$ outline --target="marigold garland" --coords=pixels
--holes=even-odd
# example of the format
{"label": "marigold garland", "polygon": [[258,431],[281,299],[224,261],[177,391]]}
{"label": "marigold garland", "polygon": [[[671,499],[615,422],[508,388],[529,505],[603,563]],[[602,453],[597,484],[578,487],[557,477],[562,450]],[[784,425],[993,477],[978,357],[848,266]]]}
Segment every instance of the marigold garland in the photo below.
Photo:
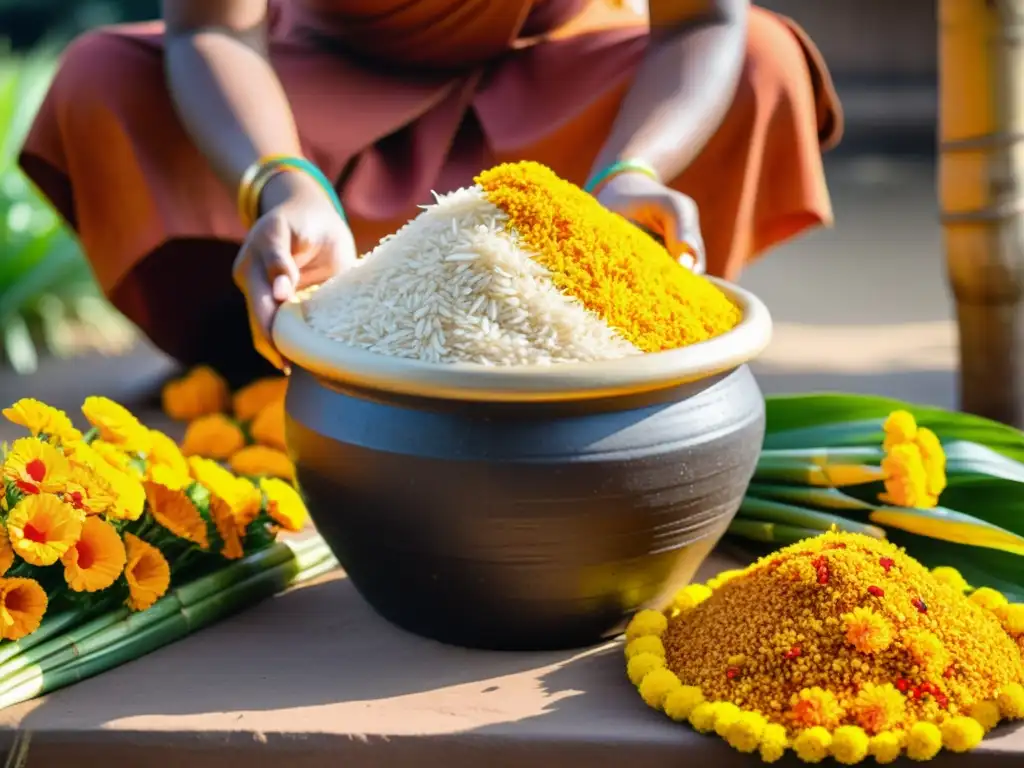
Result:
{"label": "marigold garland", "polygon": [[1024,606],[1009,604],[1000,592],[986,588],[970,591],[959,572],[946,567],[930,572],[891,543],[862,535],[833,532],[789,546],[742,570],[682,589],[665,611],[645,610],[635,615],[626,629],[626,673],[646,704],[702,733],[715,733],[739,751],[758,754],[764,762],[775,762],[791,749],[802,762],[817,763],[830,758],[843,765],[855,765],[870,756],[883,765],[903,755],[917,761],[930,760],[943,748],[957,753],[972,750],[999,721],[1024,719]]}

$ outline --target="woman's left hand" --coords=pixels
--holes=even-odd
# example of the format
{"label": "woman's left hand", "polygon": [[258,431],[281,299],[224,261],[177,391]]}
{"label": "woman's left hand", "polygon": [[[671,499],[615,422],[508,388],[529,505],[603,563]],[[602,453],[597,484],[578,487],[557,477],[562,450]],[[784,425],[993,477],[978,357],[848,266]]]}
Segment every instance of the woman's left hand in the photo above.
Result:
{"label": "woman's left hand", "polygon": [[695,202],[689,197],[664,185],[642,173],[622,173],[609,180],[598,192],[597,200],[608,209],[623,216],[662,240],[667,250],[682,264],[699,273],[703,273],[705,268],[705,248],[700,229],[698,210]]}

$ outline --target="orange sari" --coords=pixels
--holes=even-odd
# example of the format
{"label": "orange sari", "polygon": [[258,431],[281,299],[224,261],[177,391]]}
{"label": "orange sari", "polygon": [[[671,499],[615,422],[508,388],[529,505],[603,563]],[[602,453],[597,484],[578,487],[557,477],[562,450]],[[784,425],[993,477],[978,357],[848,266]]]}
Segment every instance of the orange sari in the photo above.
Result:
{"label": "orange sari", "polygon": [[[564,177],[582,184],[648,44],[646,19],[605,0],[271,0],[270,55],[294,110],[305,153],[336,181],[361,251],[412,217],[432,192],[467,185],[482,168],[507,160],[532,159],[547,164]],[[76,230],[104,290],[163,350],[187,362],[225,357],[225,346],[246,346],[244,311],[230,279],[231,260],[244,235],[230,192],[221,185],[183,131],[164,84],[160,22],[100,29],[72,43],[23,149],[22,166]],[[697,160],[671,185],[694,198],[699,207],[711,273],[732,278],[756,255],[810,227],[831,223],[832,215],[820,153],[839,139],[842,115],[820,54],[794,22],[756,7],[750,11],[746,64],[730,111]]]}

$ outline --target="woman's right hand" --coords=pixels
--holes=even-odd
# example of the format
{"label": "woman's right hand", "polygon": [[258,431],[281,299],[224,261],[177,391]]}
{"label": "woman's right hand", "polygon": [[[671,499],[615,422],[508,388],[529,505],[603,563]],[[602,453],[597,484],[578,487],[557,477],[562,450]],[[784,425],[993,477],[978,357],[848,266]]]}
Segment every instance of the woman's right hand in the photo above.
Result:
{"label": "woman's right hand", "polygon": [[288,366],[272,342],[271,327],[279,305],[294,297],[296,291],[322,282],[353,265],[357,257],[355,243],[350,229],[317,182],[304,174],[287,172],[274,176],[263,189],[260,200],[261,215],[250,231],[234,263],[233,279],[245,296],[254,345],[257,351],[282,371]]}

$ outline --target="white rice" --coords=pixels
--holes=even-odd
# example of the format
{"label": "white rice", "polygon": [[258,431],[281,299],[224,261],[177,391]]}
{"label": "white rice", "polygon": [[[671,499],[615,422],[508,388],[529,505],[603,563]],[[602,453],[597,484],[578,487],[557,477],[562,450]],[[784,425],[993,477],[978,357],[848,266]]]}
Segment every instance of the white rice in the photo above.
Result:
{"label": "white rice", "polygon": [[387,237],[353,269],[331,279],[304,300],[305,317],[312,328],[336,341],[386,355],[437,363],[470,362],[493,366],[529,365],[616,359],[641,353],[580,302],[557,291],[546,269],[519,245],[503,211],[488,201],[479,187],[470,187],[441,197],[396,233]]}

